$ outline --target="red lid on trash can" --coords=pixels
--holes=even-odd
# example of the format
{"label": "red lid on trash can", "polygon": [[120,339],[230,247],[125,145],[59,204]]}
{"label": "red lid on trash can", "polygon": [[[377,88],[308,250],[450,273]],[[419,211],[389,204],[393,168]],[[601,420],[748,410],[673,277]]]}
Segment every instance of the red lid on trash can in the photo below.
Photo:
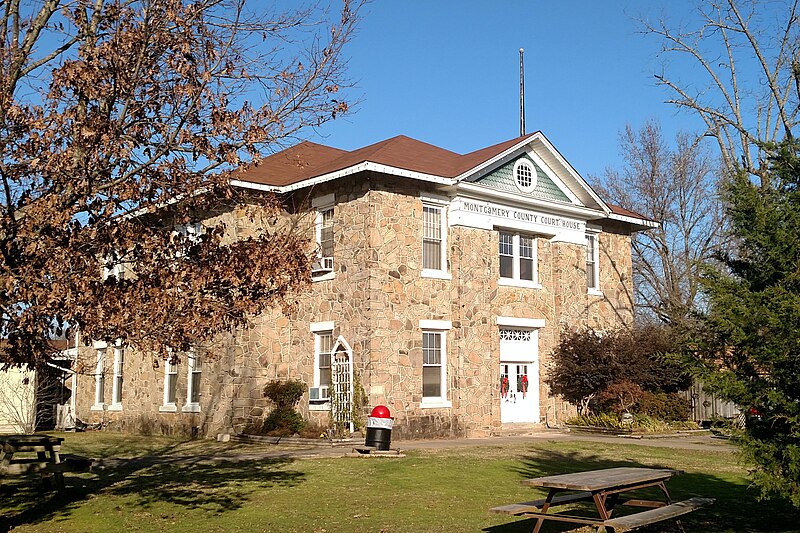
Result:
{"label": "red lid on trash can", "polygon": [[390,418],[390,412],[387,407],[382,405],[377,405],[379,406],[374,407],[372,411],[370,416],[376,418]]}

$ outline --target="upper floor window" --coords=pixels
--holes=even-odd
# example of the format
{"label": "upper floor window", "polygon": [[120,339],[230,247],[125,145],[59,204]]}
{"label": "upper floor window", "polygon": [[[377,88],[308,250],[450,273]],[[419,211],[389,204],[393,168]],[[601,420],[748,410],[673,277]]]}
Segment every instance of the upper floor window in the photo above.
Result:
{"label": "upper floor window", "polygon": [[176,258],[181,258],[185,256],[189,248],[194,245],[199,243],[204,231],[202,224],[198,221],[193,223],[181,224],[175,226],[173,233],[173,242],[180,238],[180,242],[179,247],[176,253]]}
{"label": "upper floor window", "polygon": [[334,210],[332,206],[327,208],[317,210],[315,229],[315,237],[318,249],[317,255],[317,259],[312,266],[312,276],[316,277],[333,272],[334,232],[334,220],[333,218]]}
{"label": "upper floor window", "polygon": [[537,245],[535,237],[521,234],[501,231],[499,235],[499,249],[500,275],[501,281],[519,282],[526,286],[535,286],[538,282],[537,255]]}
{"label": "upper floor window", "polygon": [[514,165],[513,172],[516,185],[521,192],[530,193],[536,187],[537,179],[536,173],[532,163],[528,159],[522,158],[517,160]]}
{"label": "upper floor window", "polygon": [[116,251],[112,251],[107,255],[103,264],[102,273],[103,282],[112,277],[121,282],[124,278],[124,267],[121,256]]}
{"label": "upper floor window", "polygon": [[586,263],[587,285],[590,292],[597,292],[600,290],[599,283],[599,253],[596,234],[586,234]]}
{"label": "upper floor window", "polygon": [[424,276],[444,278],[449,279],[447,271],[446,237],[446,215],[445,206],[434,203],[423,203],[422,266]]}

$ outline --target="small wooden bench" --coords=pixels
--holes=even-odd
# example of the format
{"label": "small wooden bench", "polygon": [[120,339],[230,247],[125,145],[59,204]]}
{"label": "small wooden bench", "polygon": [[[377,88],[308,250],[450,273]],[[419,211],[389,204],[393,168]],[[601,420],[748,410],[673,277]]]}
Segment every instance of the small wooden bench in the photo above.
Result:
{"label": "small wooden bench", "polygon": [[675,518],[714,503],[715,499],[711,498],[695,497],[687,500],[657,508],[611,519],[605,520],[602,524],[607,528],[612,528],[616,532],[622,532],[627,531],[664,520]]}
{"label": "small wooden bench", "polygon": [[[541,510],[547,499],[541,499],[539,500],[531,501],[494,507],[490,509],[490,512],[501,514],[517,515],[521,515]],[[561,505],[583,501],[592,501],[592,494],[589,492],[577,492],[577,493],[555,496],[550,503],[551,506]]]}

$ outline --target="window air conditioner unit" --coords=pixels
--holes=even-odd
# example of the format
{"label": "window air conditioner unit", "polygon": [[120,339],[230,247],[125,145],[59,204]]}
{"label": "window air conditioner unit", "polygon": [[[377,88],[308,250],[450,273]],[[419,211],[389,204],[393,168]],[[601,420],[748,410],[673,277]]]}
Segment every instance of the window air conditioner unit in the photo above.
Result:
{"label": "window air conditioner unit", "polygon": [[329,394],[329,386],[321,386],[319,387],[311,387],[309,390],[309,399],[312,401],[326,401],[330,399]]}
{"label": "window air conditioner unit", "polygon": [[312,275],[317,275],[327,273],[333,270],[333,257],[323,257],[320,258],[312,264]]}

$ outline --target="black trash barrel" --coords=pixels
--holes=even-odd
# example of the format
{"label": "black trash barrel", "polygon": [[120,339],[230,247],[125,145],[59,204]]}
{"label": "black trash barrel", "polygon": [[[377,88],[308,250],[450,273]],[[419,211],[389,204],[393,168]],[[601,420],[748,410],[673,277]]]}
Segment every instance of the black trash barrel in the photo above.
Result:
{"label": "black trash barrel", "polygon": [[391,437],[391,432],[393,425],[393,420],[389,415],[389,410],[383,406],[375,407],[367,420],[365,445],[372,447],[380,451],[387,451],[390,449]]}

